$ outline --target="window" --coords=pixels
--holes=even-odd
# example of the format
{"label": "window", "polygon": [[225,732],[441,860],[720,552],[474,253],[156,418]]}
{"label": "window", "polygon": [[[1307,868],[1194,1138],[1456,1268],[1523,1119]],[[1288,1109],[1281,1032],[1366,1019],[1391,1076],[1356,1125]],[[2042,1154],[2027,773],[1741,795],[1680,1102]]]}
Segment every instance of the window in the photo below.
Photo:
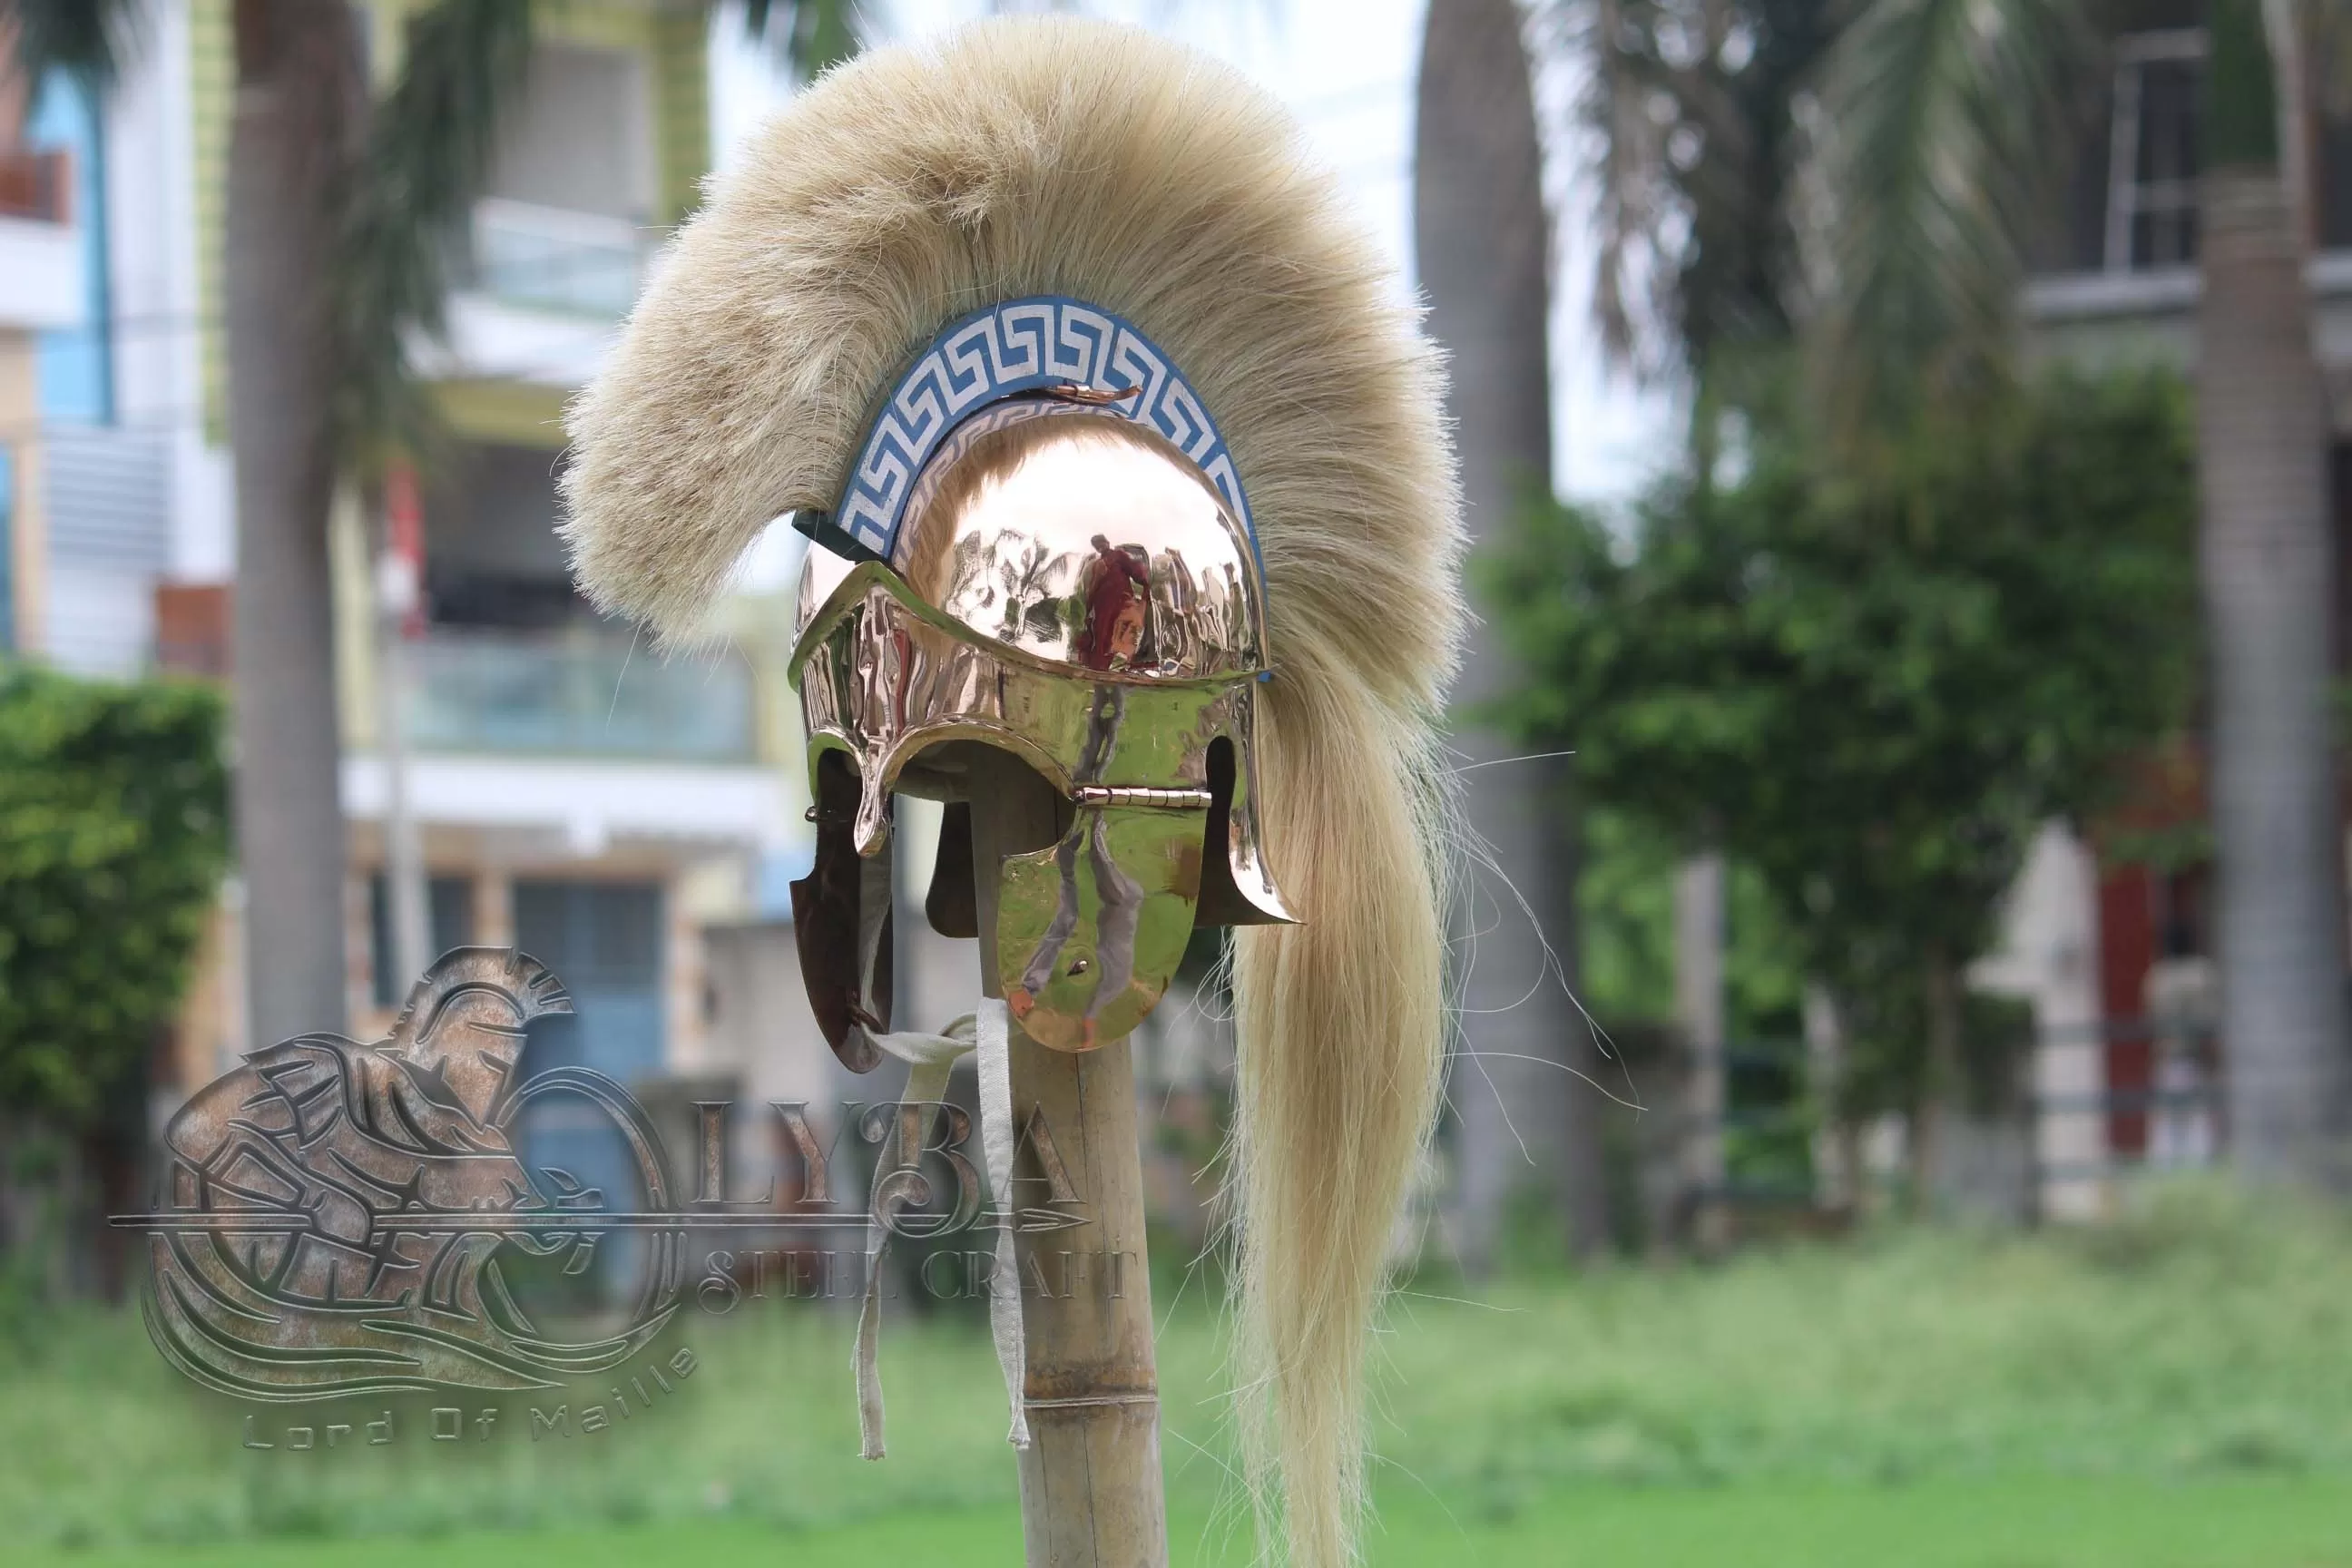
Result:
{"label": "window", "polygon": [[2187,266],[2195,263],[2199,131],[2198,111],[2206,42],[2201,29],[2183,28],[2129,36],[2118,43],[2109,131],[2103,265],[2107,272],[2126,272]]}
{"label": "window", "polygon": [[545,42],[532,50],[518,99],[504,119],[485,183],[484,195],[542,211],[602,216],[633,225],[649,221],[656,198],[655,132],[646,58],[634,51]]}
{"label": "window", "polygon": [[662,972],[663,922],[661,887],[656,883],[518,879],[513,893],[518,944],[551,967],[575,990],[657,988]]}
{"label": "window", "polygon": [[589,1068],[628,1084],[660,1072],[666,1055],[665,921],[663,889],[657,882],[516,879],[512,892],[516,946],[551,969],[572,994],[575,1013],[535,1030],[525,1065],[531,1073],[563,1065]]}
{"label": "window", "polygon": [[115,412],[105,189],[106,171],[102,113],[88,89],[59,71],[46,79],[26,129],[26,141],[36,149],[62,152],[73,187],[64,209],[79,224],[85,294],[85,325],[39,332],[37,391],[43,420],[111,425]]}
{"label": "window", "polygon": [[[466,877],[434,877],[428,879],[428,962],[453,948],[467,945],[474,940],[473,882]],[[371,961],[373,999],[379,1007],[393,1007],[404,999],[417,976],[395,974],[390,892],[387,877],[381,870],[370,878]]]}
{"label": "window", "polygon": [[646,229],[658,201],[656,144],[646,58],[635,52],[547,44],[534,50],[514,110],[505,118],[482,197],[471,211],[469,286],[513,306],[611,321],[625,316],[639,291],[653,237]]}

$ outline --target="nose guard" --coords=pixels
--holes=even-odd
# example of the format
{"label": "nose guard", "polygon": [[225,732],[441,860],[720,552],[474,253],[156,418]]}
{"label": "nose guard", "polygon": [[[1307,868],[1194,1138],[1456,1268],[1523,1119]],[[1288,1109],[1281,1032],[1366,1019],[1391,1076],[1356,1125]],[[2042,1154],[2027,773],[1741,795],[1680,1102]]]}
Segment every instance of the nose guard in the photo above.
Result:
{"label": "nose guard", "polygon": [[1187,947],[1195,921],[1208,793],[1145,805],[1083,805],[1061,842],[1052,849],[1006,858],[1002,863],[994,963],[1009,1008],[1033,1039],[1054,1048],[1079,1052],[1126,1036],[1156,1006]]}

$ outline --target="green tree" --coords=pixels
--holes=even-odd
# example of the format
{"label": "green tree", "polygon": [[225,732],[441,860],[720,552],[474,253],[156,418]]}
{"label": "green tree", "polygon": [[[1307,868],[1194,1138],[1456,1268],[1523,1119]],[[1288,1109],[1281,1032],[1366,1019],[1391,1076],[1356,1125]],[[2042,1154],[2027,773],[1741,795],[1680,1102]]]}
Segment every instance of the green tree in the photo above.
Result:
{"label": "green tree", "polygon": [[[1551,466],[1549,221],[1544,194],[1545,141],[1530,73],[1567,62],[1583,74],[1572,126],[1557,128],[1588,176],[1599,233],[1592,299],[1612,356],[1645,375],[1685,376],[1695,392],[1692,437],[1703,455],[1714,429],[1716,368],[1785,334],[1796,251],[1780,201],[1797,89],[1835,31],[1836,0],[1431,0],[1416,86],[1414,246],[1432,333],[1445,349],[1470,535],[1481,545],[1499,539],[1528,494],[1549,495]],[[1482,1055],[1458,1073],[1452,1099],[1463,1124],[1465,1248],[1474,1265],[1487,1252],[1526,1142],[1573,1246],[1591,1246],[1606,1228],[1599,1161],[1601,1102],[1570,1076],[1609,1073],[1549,964],[1556,954],[1566,987],[1580,988],[1580,834],[1570,760],[1547,757],[1503,765],[1501,738],[1467,721],[1480,701],[1523,680],[1492,637],[1471,647],[1457,698],[1465,713],[1457,742],[1477,768],[1464,776],[1465,813],[1528,907],[1483,898],[1465,921],[1482,933],[1465,985],[1465,1048]],[[1528,915],[1549,929],[1548,952]]]}
{"label": "green tree", "polygon": [[1857,471],[1783,411],[1764,411],[1738,455],[1747,471],[1731,483],[1671,482],[1643,506],[1630,542],[1589,514],[1559,507],[1535,511],[1509,547],[1479,564],[1504,637],[1534,678],[1497,710],[1525,744],[1575,748],[1587,795],[1690,846],[1715,843],[1760,874],[1811,973],[1831,986],[1879,1051],[1909,1056],[1916,1149],[1932,1149],[1932,1106],[1958,1076],[1965,1017],[1961,974],[1994,937],[2000,903],[2042,823],[2095,813],[2123,760],[2180,721],[2195,664],[2189,539],[2194,497],[2186,412],[2172,383],[2146,375],[2102,384],[2065,376],[1982,407],[1969,423],[1921,422]]}
{"label": "green tree", "polygon": [[[2342,1178],[2336,1146],[2347,1120],[2347,1016],[2339,787],[2328,715],[2336,585],[2327,468],[2329,427],[2305,274],[2310,224],[2282,176],[2282,83],[2307,80],[2307,42],[2324,24],[2341,32],[2342,0],[2211,0],[2192,11],[2208,30],[2198,223],[2199,559],[2210,693],[2210,769],[2220,886],[2219,952],[2231,1151],[2241,1168],[2314,1184]],[[2178,25],[2184,8],[2137,0],[1872,0],[1845,31],[1821,83],[1822,128],[1805,181],[1817,208],[1814,339],[1822,392],[1852,434],[1928,403],[1963,407],[2014,374],[2025,260],[2078,132],[2115,34],[2152,20]]]}
{"label": "green tree", "polygon": [[224,703],[212,687],[184,681],[94,683],[16,663],[0,668],[0,1101],[14,1115],[67,1128],[87,1125],[139,1070],[177,1005],[226,858],[227,786],[223,756]]}

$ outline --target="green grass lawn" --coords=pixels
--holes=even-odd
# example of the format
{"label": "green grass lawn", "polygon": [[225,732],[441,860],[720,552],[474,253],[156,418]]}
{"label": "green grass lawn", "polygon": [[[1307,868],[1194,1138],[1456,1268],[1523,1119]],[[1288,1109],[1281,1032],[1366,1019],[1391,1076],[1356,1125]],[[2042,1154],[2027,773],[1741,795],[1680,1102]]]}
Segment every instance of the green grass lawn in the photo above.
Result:
{"label": "green grass lawn", "polygon": [[[2093,1235],[2018,1237],[1906,1231],[1749,1255],[1724,1267],[1628,1267],[1515,1281],[1464,1301],[1460,1285],[1429,1282],[1398,1299],[1381,1342],[1378,1521],[1367,1542],[1370,1563],[1835,1568],[2352,1568],[2352,1230],[2343,1222],[2185,1190],[2137,1219]],[[196,1394],[159,1362],[131,1315],[108,1312],[36,1323],[0,1353],[0,1562],[35,1565],[386,1564],[650,1563],[758,1551],[802,1564],[1019,1561],[1013,1458],[1003,1444],[1002,1391],[980,1322],[895,1317],[883,1338],[893,1458],[858,1461],[845,1315],[747,1309],[683,1327],[701,1363],[676,1395],[604,1433],[531,1441],[527,1407],[508,1405],[490,1441],[430,1442],[425,1409],[397,1407],[397,1443],[303,1454],[241,1447],[243,1411]],[[1216,1333],[1195,1292],[1170,1314],[1160,1344],[1175,1563],[1250,1560],[1218,1396]],[[264,1436],[291,1422],[367,1421],[373,1406],[265,1420]]]}
{"label": "green grass lawn", "polygon": [[[1384,1510],[1366,1556],[1380,1568],[1472,1563],[1485,1568],[2352,1568],[2352,1488],[2335,1479],[2213,1478],[2189,1481],[2022,1478],[1932,1480],[1887,1486],[1840,1483],[1586,1489],[1560,1494],[1506,1521],[1462,1521],[1423,1499],[1399,1499]],[[785,1529],[740,1518],[698,1518],[590,1530],[478,1531],[432,1538],[426,1545],[434,1568],[506,1568],[560,1563],[566,1568],[655,1568],[658,1565],[782,1560],[801,1568],[872,1568],[878,1563],[1019,1564],[1022,1558],[1018,1510],[1001,1505],[948,1510],[912,1507],[853,1524]],[[38,1552],[11,1560],[32,1568],[409,1568],[421,1552],[415,1538],[379,1537]],[[1171,1520],[1172,1564],[1238,1564],[1252,1561],[1247,1543],[1195,1511],[1180,1509]]]}

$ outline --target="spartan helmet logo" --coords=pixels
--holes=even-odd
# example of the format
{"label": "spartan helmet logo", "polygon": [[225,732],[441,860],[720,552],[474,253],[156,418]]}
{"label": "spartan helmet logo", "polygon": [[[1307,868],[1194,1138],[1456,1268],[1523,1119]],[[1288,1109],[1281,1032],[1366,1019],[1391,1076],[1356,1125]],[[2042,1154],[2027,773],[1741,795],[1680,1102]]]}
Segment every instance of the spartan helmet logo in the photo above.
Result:
{"label": "spartan helmet logo", "polygon": [[890,826],[896,793],[947,803],[926,913],[943,935],[977,935],[965,747],[974,743],[1013,753],[1045,780],[1060,801],[1058,844],[1001,862],[994,968],[1008,1003],[1030,1037],[1055,1048],[1082,1051],[1127,1035],[1159,1001],[1195,926],[1289,921],[1259,843],[1250,755],[1255,688],[1266,675],[1260,567],[1238,483],[1215,428],[1166,357],[1126,322],[1075,300],[1010,301],[954,323],[916,361],[882,406],[838,511],[794,516],[814,542],[802,581],[792,667],[810,739],[816,864],[793,891],[805,981],[823,1031],[846,1065],[864,1072],[881,1058],[866,1034],[889,1028]]}
{"label": "spartan helmet logo", "polygon": [[169,1362],[203,1385],[248,1399],[287,1401],[455,1388],[530,1389],[617,1364],[648,1345],[675,1314],[683,1281],[683,1231],[655,1229],[629,1324],[572,1342],[528,1315],[509,1287],[517,1253],[566,1259],[566,1273],[584,1271],[604,1230],[594,1220],[605,1195],[545,1166],[528,1173],[517,1118],[543,1094],[586,1100],[604,1114],[633,1156],[646,1212],[668,1210],[668,1177],[658,1133],[626,1091],[603,1076],[572,1067],[516,1079],[530,1022],[574,1010],[558,977],[526,954],[469,946],[443,954],[416,984],[388,1037],[367,1045],[328,1033],[306,1035],[259,1049],[194,1095],[164,1129],[161,1212],[147,1215],[153,1288],[145,1303],[149,1331]]}

